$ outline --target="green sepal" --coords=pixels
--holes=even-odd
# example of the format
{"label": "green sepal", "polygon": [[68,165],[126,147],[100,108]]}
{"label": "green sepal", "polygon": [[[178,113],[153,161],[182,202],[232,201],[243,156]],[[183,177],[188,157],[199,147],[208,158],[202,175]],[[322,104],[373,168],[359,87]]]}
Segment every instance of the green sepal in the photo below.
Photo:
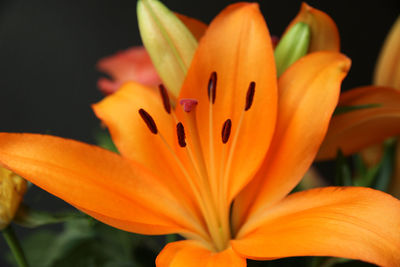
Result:
{"label": "green sepal", "polygon": [[289,29],[284,35],[276,47],[274,53],[278,77],[297,60],[306,55],[308,50],[311,36],[311,31],[309,25],[303,22],[299,22]]}
{"label": "green sepal", "polygon": [[94,137],[97,145],[103,148],[111,151],[116,153],[120,153],[119,152],[112,139],[108,131],[106,130],[99,130],[101,129],[95,131]]}
{"label": "green sepal", "polygon": [[197,47],[197,41],[191,32],[177,16],[159,1],[155,0],[139,0],[137,4],[137,12],[139,28],[143,43],[150,56],[155,67],[164,84],[172,95],[178,97],[180,90],[188,69],[190,65],[195,51]]}
{"label": "green sepal", "polygon": [[340,106],[336,107],[335,112],[334,110],[333,116],[334,116],[350,112],[358,110],[374,108],[381,107],[382,105],[378,103],[372,103],[370,104],[359,105],[347,106]]}

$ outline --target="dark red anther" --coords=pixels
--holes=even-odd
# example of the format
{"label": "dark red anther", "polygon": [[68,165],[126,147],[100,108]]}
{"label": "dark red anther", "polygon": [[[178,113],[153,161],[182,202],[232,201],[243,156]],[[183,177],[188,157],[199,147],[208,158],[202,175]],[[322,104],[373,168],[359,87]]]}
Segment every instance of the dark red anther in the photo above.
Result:
{"label": "dark red anther", "polygon": [[230,119],[228,119],[224,122],[221,135],[222,137],[222,141],[225,145],[228,141],[230,136],[231,130],[231,128],[232,124]]}
{"label": "dark red anther", "polygon": [[138,111],[141,117],[146,124],[149,129],[153,134],[157,134],[158,132],[158,130],[155,122],[151,116],[143,109],[139,109],[139,111]]}
{"label": "dark red anther", "polygon": [[209,82],[208,85],[208,95],[209,101],[213,104],[215,103],[216,95],[217,78],[217,74],[216,72],[212,72],[210,76]]}
{"label": "dark red anther", "polygon": [[184,147],[186,146],[185,137],[185,133],[183,124],[180,122],[179,122],[176,127],[177,132],[178,142],[180,146],[180,147]]}
{"label": "dark red anther", "polygon": [[255,92],[255,83],[256,82],[252,81],[249,86],[246,97],[245,110],[246,111],[250,109],[252,105]]}
{"label": "dark red anther", "polygon": [[162,84],[159,85],[159,90],[162,100],[164,108],[169,115],[171,112],[171,107],[169,97],[166,89],[164,85]]}

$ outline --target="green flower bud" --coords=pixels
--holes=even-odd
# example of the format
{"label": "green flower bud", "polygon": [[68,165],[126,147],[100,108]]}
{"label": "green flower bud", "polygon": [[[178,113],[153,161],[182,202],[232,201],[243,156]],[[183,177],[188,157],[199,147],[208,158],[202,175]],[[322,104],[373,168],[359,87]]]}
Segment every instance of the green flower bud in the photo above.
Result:
{"label": "green flower bud", "polygon": [[155,67],[164,84],[175,97],[178,97],[181,87],[197,46],[197,41],[190,31],[177,16],[160,2],[156,0],[138,0],[137,9],[139,28],[143,43],[150,56]]}
{"label": "green flower bud", "polygon": [[300,22],[289,29],[284,35],[276,47],[274,52],[277,71],[278,77],[292,64],[296,61],[302,57],[307,53],[309,46],[311,35],[310,27],[306,23]]}

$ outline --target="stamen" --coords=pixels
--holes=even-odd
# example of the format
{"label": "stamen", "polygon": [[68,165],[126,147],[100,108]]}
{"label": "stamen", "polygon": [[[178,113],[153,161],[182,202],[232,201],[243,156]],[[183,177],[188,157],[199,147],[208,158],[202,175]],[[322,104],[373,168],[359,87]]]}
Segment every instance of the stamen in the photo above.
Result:
{"label": "stamen", "polygon": [[182,99],[181,98],[180,103],[182,106],[185,112],[190,112],[197,106],[198,102],[196,99]]}
{"label": "stamen", "polygon": [[185,137],[185,133],[183,124],[180,122],[179,122],[176,127],[177,131],[178,142],[181,148],[182,147],[186,147]]}
{"label": "stamen", "polygon": [[217,74],[216,72],[212,72],[210,76],[209,82],[208,85],[208,95],[209,101],[213,104],[215,103],[216,93],[217,78]]}
{"label": "stamen", "polygon": [[249,110],[250,109],[252,105],[255,92],[255,83],[256,82],[252,81],[249,86],[246,97],[245,111]]}
{"label": "stamen", "polygon": [[164,85],[162,84],[159,85],[159,90],[162,100],[164,108],[169,115],[171,112],[171,106],[168,94],[166,89]]}
{"label": "stamen", "polygon": [[225,145],[228,141],[230,136],[231,130],[231,128],[232,124],[230,119],[227,119],[223,125],[221,136],[222,136],[222,141]]}
{"label": "stamen", "polygon": [[153,134],[157,134],[158,132],[158,130],[155,122],[151,116],[143,109],[139,109],[139,111],[138,111],[141,117],[146,124],[149,129]]}

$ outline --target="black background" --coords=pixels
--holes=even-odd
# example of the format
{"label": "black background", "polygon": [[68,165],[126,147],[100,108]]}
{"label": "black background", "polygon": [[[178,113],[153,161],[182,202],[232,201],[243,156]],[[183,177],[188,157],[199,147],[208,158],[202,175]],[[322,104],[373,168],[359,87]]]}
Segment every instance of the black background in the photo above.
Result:
{"label": "black background", "polygon": [[[96,87],[96,81],[101,75],[94,67],[98,59],[116,52],[141,43],[136,22],[136,0],[56,0],[0,0],[0,131],[45,133],[94,143],[93,134],[99,123],[90,108],[90,104],[97,102],[102,98]],[[343,89],[370,84],[375,61],[384,38],[400,11],[400,1],[396,0],[378,1],[308,1],[309,4],[326,12],[336,21],[341,35],[342,51],[353,60],[352,68],[343,85]],[[271,33],[279,36],[290,21],[298,12],[301,1],[286,0],[274,1],[259,1]],[[235,1],[210,1],[167,0],[163,1],[170,9],[199,19],[207,23],[225,6]],[[27,195],[26,201],[39,209],[58,210],[68,206],[64,203],[33,187]],[[0,266],[6,248],[3,240],[0,239]]]}

